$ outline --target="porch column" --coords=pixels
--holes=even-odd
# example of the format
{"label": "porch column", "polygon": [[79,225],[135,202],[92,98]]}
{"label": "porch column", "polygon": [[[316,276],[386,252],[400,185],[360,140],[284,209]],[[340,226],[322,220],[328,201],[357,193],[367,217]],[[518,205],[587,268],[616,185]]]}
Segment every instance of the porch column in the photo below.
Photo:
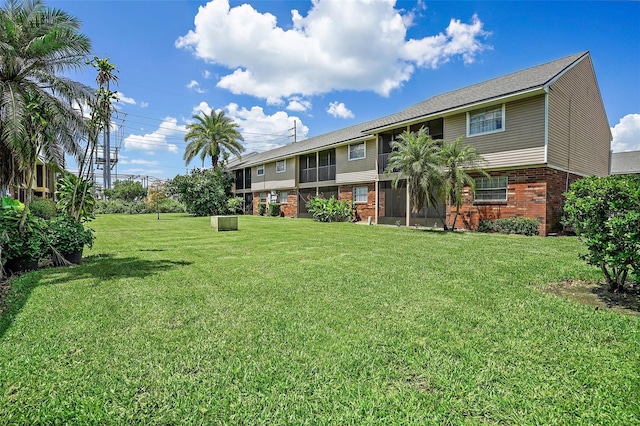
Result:
{"label": "porch column", "polygon": [[410,211],[411,205],[410,201],[409,184],[407,179],[406,190],[406,227],[410,226]]}

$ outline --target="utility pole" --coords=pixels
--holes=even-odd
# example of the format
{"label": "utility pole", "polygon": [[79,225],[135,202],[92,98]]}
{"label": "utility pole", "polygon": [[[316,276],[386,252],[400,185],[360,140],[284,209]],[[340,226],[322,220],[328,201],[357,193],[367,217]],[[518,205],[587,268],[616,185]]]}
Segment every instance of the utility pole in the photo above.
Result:
{"label": "utility pole", "polygon": [[293,128],[289,129],[289,131],[293,130],[294,134],[293,132],[294,143],[298,142],[297,141],[297,120],[294,120],[294,124]]}

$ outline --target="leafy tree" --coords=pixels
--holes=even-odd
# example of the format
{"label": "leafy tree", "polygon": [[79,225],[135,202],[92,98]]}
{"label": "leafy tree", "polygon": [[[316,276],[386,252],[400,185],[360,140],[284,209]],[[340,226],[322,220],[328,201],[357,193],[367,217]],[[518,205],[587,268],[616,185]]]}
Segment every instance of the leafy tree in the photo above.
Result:
{"label": "leafy tree", "polygon": [[[441,158],[439,154],[441,141],[432,140],[422,127],[417,133],[405,131],[396,140],[391,142],[392,153],[389,157],[389,163],[386,171],[388,175],[395,171],[399,172],[393,180],[393,185],[396,189],[401,182],[406,179],[408,188],[411,207],[413,212],[417,213],[422,209],[437,204],[436,195],[441,176]],[[446,229],[446,222],[441,218],[443,224]]]}
{"label": "leafy tree", "polygon": [[463,203],[463,190],[465,186],[475,189],[475,180],[469,173],[473,171],[479,171],[488,177],[489,176],[486,172],[482,171],[479,165],[483,160],[474,146],[462,144],[462,136],[453,141],[444,141],[438,154],[441,171],[438,179],[440,187],[439,192],[449,206],[455,206],[455,214],[451,223],[448,229],[454,230],[460,208]]}
{"label": "leafy tree", "polygon": [[178,175],[168,183],[169,193],[177,195],[179,201],[185,205],[188,213],[195,216],[204,216],[228,214],[228,201],[232,187],[233,177],[219,167],[212,169],[193,169],[189,175]]}
{"label": "leafy tree", "polygon": [[[71,106],[90,99],[92,94],[89,88],[66,77],[69,71],[83,67],[91,47],[89,38],[79,33],[80,24],[77,19],[58,9],[48,8],[39,0],[8,0],[0,10],[0,186],[23,185],[29,190],[31,185],[30,178],[39,154],[48,162],[59,165],[63,164],[65,153],[76,154],[79,150],[76,142],[84,127],[84,121],[79,111]],[[22,223],[23,225],[31,196],[28,196]]]}
{"label": "leafy tree", "polygon": [[244,148],[240,142],[244,140],[238,129],[238,125],[230,118],[225,115],[223,110],[217,113],[212,110],[210,114],[192,115],[195,122],[187,125],[188,132],[183,139],[188,143],[185,150],[184,157],[185,163],[188,165],[192,159],[199,155],[203,168],[206,157],[211,157],[211,163],[213,168],[217,167],[219,161],[219,157],[227,151],[239,157]]}
{"label": "leafy tree", "polygon": [[588,252],[583,258],[590,264],[600,267],[611,291],[623,291],[629,274],[635,278],[636,282],[640,283],[640,176],[613,176],[604,177],[588,177],[574,182],[566,195],[564,224],[573,227],[580,240],[586,245]]}
{"label": "leafy tree", "polygon": [[104,189],[104,194],[110,199],[117,199],[129,202],[143,200],[147,195],[148,190],[144,188],[140,182],[128,180],[120,180],[115,182],[112,189]]}

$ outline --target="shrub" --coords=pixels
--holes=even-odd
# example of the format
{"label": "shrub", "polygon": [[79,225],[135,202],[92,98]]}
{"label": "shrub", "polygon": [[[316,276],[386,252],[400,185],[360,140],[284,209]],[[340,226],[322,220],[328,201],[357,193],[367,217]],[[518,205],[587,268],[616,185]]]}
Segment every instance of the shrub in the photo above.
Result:
{"label": "shrub", "polygon": [[33,263],[37,263],[45,254],[49,246],[48,235],[46,231],[47,227],[45,220],[30,213],[27,214],[24,229],[20,232],[19,225],[20,220],[24,206],[20,203],[11,203],[8,196],[7,200],[3,199],[3,206],[0,210],[0,260],[4,266],[7,262],[12,262],[17,269],[22,269]]}
{"label": "shrub", "polygon": [[168,194],[174,194],[178,196],[178,201],[184,204],[188,213],[195,216],[209,216],[225,214],[229,211],[227,203],[231,189],[233,179],[230,173],[224,171],[220,166],[214,169],[193,169],[189,175],[178,175],[167,184]]}
{"label": "shrub", "polygon": [[279,203],[270,203],[268,206],[268,210],[269,216],[275,217],[280,216],[281,206]]}
{"label": "shrub", "polygon": [[68,254],[77,251],[82,251],[85,245],[91,248],[95,237],[92,229],[84,226],[83,223],[75,219],[69,215],[63,215],[50,220],[48,226],[49,240],[54,249],[61,254]]}
{"label": "shrub", "polygon": [[159,202],[159,213],[185,213],[186,211],[185,205],[171,198],[165,198]]}
{"label": "shrub", "polygon": [[241,213],[243,210],[244,203],[244,199],[241,197],[234,197],[228,199],[227,204],[230,215],[231,214]]}
{"label": "shrub", "polygon": [[267,207],[266,203],[261,202],[259,203],[258,204],[258,215],[262,216],[266,214],[266,211]]}
{"label": "shrub", "polygon": [[573,227],[580,240],[587,247],[588,253],[582,257],[590,264],[600,267],[611,291],[622,291],[629,275],[640,284],[640,176],[619,176],[614,175],[605,177],[588,177],[574,182],[566,196],[563,224]]}
{"label": "shrub", "polygon": [[478,232],[493,232],[505,234],[516,234],[530,236],[535,236],[539,234],[539,221],[535,219],[523,217],[508,217],[510,218],[505,218],[489,220],[481,220],[478,227]]}
{"label": "shrub", "polygon": [[34,216],[42,218],[48,220],[56,217],[57,213],[56,205],[53,199],[42,198],[40,197],[35,197],[29,205],[29,210]]}
{"label": "shrub", "polygon": [[353,217],[353,210],[351,201],[345,200],[340,201],[333,197],[326,199],[315,196],[310,199],[306,205],[309,212],[311,212],[315,220],[322,222],[336,222],[351,221]]}

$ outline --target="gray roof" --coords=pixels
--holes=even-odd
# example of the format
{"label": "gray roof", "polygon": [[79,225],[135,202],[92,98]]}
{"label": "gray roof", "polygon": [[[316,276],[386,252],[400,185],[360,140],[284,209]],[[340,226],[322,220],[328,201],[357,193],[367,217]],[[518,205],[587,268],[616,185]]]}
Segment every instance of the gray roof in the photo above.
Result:
{"label": "gray roof", "polygon": [[[463,107],[541,88],[550,82],[558,75],[588,54],[588,51],[576,54],[460,89],[432,97],[405,109],[397,113],[307,139],[270,150],[251,157],[248,161],[241,161],[243,167],[260,164],[279,158],[283,158],[340,144],[368,136],[376,129],[402,123],[424,117],[442,113]],[[235,167],[241,166],[237,163]]]}
{"label": "gray roof", "polygon": [[631,151],[625,152],[613,153],[611,159],[611,174],[640,174],[640,151]]}

